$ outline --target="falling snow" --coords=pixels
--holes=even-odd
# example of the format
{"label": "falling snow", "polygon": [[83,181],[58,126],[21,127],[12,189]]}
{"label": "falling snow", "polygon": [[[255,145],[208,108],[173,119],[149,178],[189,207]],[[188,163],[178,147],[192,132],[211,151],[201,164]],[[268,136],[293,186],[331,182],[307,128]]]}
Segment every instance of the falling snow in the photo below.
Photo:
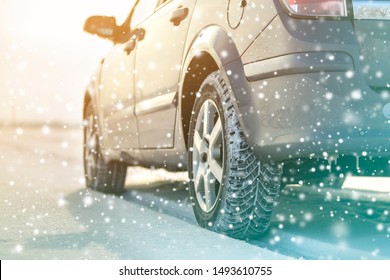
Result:
{"label": "falling snow", "polygon": [[[191,258],[204,259],[280,259],[293,258],[316,259],[390,259],[390,192],[388,175],[390,166],[387,129],[390,123],[390,100],[389,67],[386,61],[390,39],[384,11],[355,8],[355,16],[363,19],[375,15],[375,21],[358,21],[296,20],[263,1],[248,1],[247,7],[242,7],[243,1],[229,11],[210,2],[211,11],[196,10],[190,17],[194,24],[188,33],[182,31],[186,25],[172,26],[172,37],[182,33],[183,39],[166,42],[163,36],[151,44],[154,56],[140,59],[145,41],[149,40],[149,29],[145,38],[136,42],[141,46],[124,57],[123,46],[117,46],[111,54],[122,59],[116,67],[113,59],[101,60],[111,47],[108,41],[97,42],[83,33],[80,23],[88,16],[90,3],[71,21],[53,16],[67,13],[49,13],[44,17],[32,3],[20,12],[15,1],[10,1],[0,11],[5,26],[1,27],[0,66],[0,162],[3,172],[0,178],[2,195],[1,199],[0,258],[5,259],[187,259]],[[152,149],[170,148],[189,133],[185,130],[174,131],[179,116],[173,106],[183,101],[165,97],[189,87],[193,99],[202,97],[193,84],[206,77],[209,65],[202,65],[203,51],[184,49],[187,35],[191,41],[197,37],[203,45],[210,36],[214,48],[211,57],[220,59],[213,71],[223,65],[236,93],[241,120],[253,119],[259,130],[252,134],[252,125],[244,134],[258,142],[254,150],[269,145],[277,156],[284,155],[283,187],[269,228],[259,239],[240,241],[198,227],[192,210],[193,198],[188,196],[189,180],[186,172],[171,172],[153,167],[151,171],[136,165],[129,168],[125,191],[118,196],[99,193],[85,188],[86,181],[82,159],[83,143],[82,130],[89,126],[87,121],[82,122],[83,95],[88,80],[97,83],[103,79],[97,73],[89,78],[98,62],[102,61],[102,70],[122,77],[111,76],[95,87],[96,92],[104,92],[109,106],[102,106],[103,126],[111,138],[92,142],[92,146],[114,143],[111,148],[117,152],[132,150],[138,142],[141,148],[150,148],[140,139],[149,138],[159,142]],[[195,30],[206,26],[223,26],[217,38]],[[69,27],[47,28],[44,35],[39,14],[44,18],[42,22],[65,22]],[[182,170],[187,164],[185,153],[176,152],[177,161],[170,165]],[[185,64],[182,55],[194,52],[195,70]],[[70,4],[49,5],[55,11],[74,11]],[[166,111],[153,115],[157,99],[165,102]],[[187,72],[193,74],[190,85],[183,85],[178,82]],[[241,203],[229,209],[239,215],[247,205]],[[222,207],[216,210],[221,216],[232,214]],[[257,209],[247,217],[251,221],[258,219]],[[231,198],[238,202],[241,194],[233,191]],[[163,165],[167,167],[168,155],[164,149]],[[165,122],[169,115],[173,116],[168,130]],[[15,22],[20,13],[27,20]],[[238,62],[245,64],[229,68],[229,64]],[[235,223],[230,223],[227,228],[235,231]],[[206,223],[211,229],[218,221]],[[291,11],[300,12],[297,3]],[[245,183],[252,186],[257,181],[249,180]],[[386,141],[370,142],[382,138]]]}

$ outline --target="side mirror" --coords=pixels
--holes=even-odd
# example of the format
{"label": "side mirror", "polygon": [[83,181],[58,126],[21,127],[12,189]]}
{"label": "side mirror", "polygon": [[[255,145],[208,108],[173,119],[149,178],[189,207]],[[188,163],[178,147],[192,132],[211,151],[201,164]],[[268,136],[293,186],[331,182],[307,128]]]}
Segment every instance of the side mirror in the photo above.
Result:
{"label": "side mirror", "polygon": [[114,40],[115,36],[115,32],[117,28],[116,21],[115,17],[99,16],[90,16],[85,22],[84,27],[84,31],[98,36],[105,39]]}
{"label": "side mirror", "polygon": [[140,41],[142,41],[144,39],[145,35],[145,29],[141,28],[137,28],[131,33]]}

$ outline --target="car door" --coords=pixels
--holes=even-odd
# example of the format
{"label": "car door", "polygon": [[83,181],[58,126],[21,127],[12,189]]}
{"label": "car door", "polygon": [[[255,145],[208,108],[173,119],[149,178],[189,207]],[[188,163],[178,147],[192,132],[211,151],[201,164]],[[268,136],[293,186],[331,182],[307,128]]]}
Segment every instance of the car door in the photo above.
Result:
{"label": "car door", "polygon": [[99,87],[99,92],[98,105],[103,128],[103,137],[105,146],[117,150],[124,150],[139,147],[138,131],[137,122],[134,111],[135,110],[134,77],[135,52],[129,50],[130,41],[125,43],[116,45],[102,62]]}
{"label": "car door", "polygon": [[99,88],[99,110],[102,114],[103,126],[104,133],[103,137],[106,147],[113,149],[121,149],[138,148],[139,144],[137,123],[134,112],[135,99],[134,90],[134,77],[133,72],[134,70],[135,56],[134,52],[129,54],[124,51],[124,44],[118,44],[109,54],[104,60],[101,69],[101,76]]}
{"label": "car door", "polygon": [[140,148],[171,148],[174,144],[174,130],[176,117],[178,84],[186,38],[191,16],[196,0],[170,0],[166,1],[161,1],[155,12],[140,24],[145,33],[143,40],[137,43],[136,60],[135,64],[136,72],[135,76],[136,90],[136,97],[137,101],[135,113],[137,117],[139,130]]}

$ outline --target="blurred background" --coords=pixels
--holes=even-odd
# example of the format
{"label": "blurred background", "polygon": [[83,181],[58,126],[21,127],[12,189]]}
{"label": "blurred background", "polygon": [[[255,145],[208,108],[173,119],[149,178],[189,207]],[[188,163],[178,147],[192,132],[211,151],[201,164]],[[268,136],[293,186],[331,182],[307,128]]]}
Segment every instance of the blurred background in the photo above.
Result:
{"label": "blurred background", "polygon": [[0,167],[0,196],[0,259],[215,259],[233,258],[260,259],[290,257],[308,259],[390,259],[390,178],[347,177],[344,182],[338,178],[322,178],[311,184],[298,184],[287,187],[283,190],[268,232],[260,239],[248,243],[240,242],[203,230],[196,225],[187,188],[187,173],[169,173],[161,169],[149,170],[138,167],[129,167],[125,193],[121,198],[108,196],[85,189],[84,168],[82,158],[83,142],[81,124],[83,95],[91,75],[95,72],[102,58],[112,48],[112,43],[83,32],[84,21],[91,15],[115,16],[119,24],[126,18],[135,0],[0,0]]}
{"label": "blurred background", "polygon": [[129,12],[134,1],[130,0],[36,0],[0,0],[0,124],[60,124],[77,125],[81,123],[83,93],[90,77],[96,69],[101,59],[112,46],[111,42],[99,39],[82,31],[85,18],[95,14],[116,16],[118,24],[122,22]]}

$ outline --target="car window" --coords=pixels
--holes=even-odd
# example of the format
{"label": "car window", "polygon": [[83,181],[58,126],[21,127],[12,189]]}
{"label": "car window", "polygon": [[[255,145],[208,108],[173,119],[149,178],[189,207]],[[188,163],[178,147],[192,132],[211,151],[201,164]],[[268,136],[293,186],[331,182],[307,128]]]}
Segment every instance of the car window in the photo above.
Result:
{"label": "car window", "polygon": [[157,6],[157,9],[155,10],[157,10],[161,7],[165,5],[167,3],[173,1],[171,0],[160,0]]}
{"label": "car window", "polygon": [[131,22],[131,29],[133,29],[141,23],[149,16],[153,13],[159,0],[141,0],[135,9]]}
{"label": "car window", "polygon": [[159,6],[160,5],[161,5],[167,2],[172,1],[170,0],[160,0]]}
{"label": "car window", "polygon": [[109,4],[104,4],[104,14],[114,16],[116,19],[116,23],[119,24],[123,24],[129,15],[129,13],[132,8],[135,4],[136,0],[130,0],[132,1],[126,0],[121,0],[119,1],[117,0],[115,5]]}

